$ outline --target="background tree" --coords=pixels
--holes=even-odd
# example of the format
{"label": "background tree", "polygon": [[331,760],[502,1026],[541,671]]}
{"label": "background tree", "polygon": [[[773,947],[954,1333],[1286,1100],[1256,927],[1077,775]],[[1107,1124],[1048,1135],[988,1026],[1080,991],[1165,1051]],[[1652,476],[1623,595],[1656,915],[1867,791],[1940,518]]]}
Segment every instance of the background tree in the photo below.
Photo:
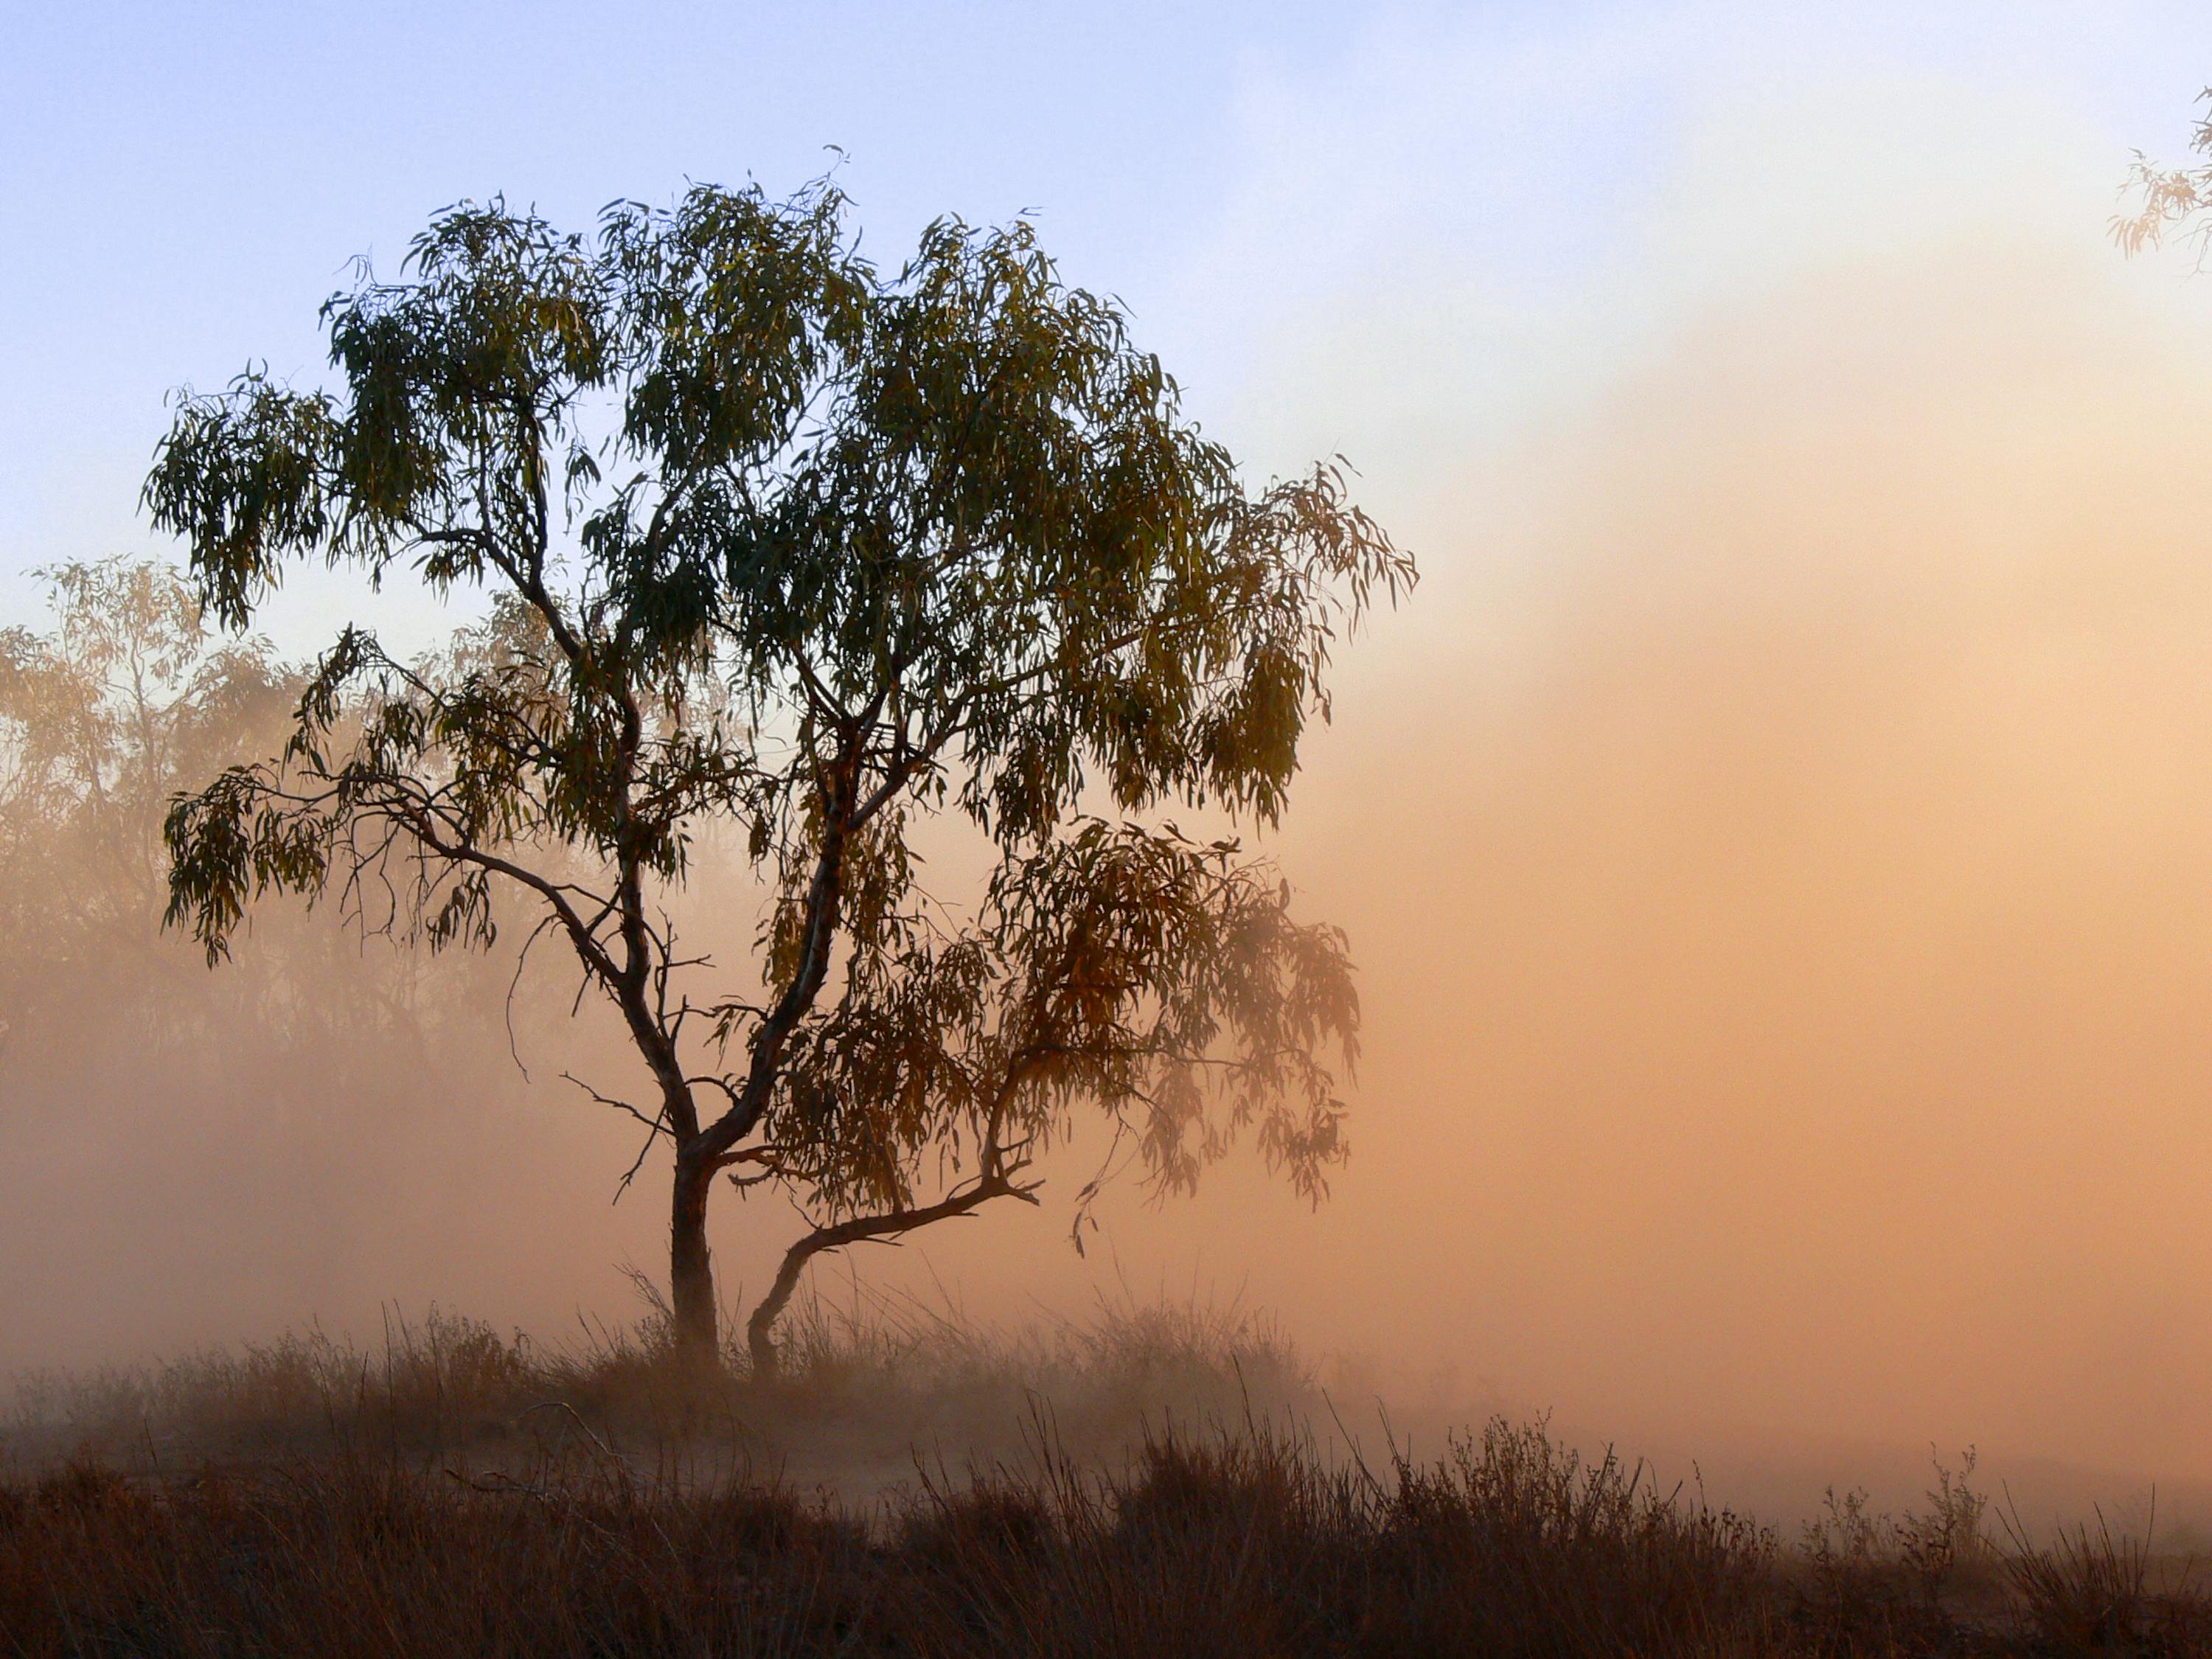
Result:
{"label": "background tree", "polygon": [[[225,1209],[250,1203],[272,1232],[316,1225],[330,1239],[371,1219],[375,1171],[414,1154],[382,1152],[398,1123],[428,1146],[450,1143],[457,1093],[513,1098],[501,1043],[507,974],[491,956],[368,948],[349,930],[288,908],[260,914],[234,971],[212,976],[191,944],[161,930],[170,889],[163,820],[178,790],[282,745],[304,680],[256,640],[227,642],[203,623],[192,586],[181,571],[160,562],[112,559],[48,570],[49,624],[0,629],[0,1159],[15,1170],[97,1170],[58,1226],[18,1221],[9,1244],[47,1253],[61,1273],[28,1276],[8,1297],[15,1310],[40,1304],[94,1260],[126,1274],[135,1251],[158,1247],[219,1275],[239,1237],[220,1219]],[[177,1205],[179,1185],[200,1201]]]}
{"label": "background tree", "polygon": [[[1307,1194],[1343,1150],[1329,1060],[1352,1054],[1358,1010],[1342,936],[1291,919],[1287,885],[1229,840],[1201,842],[1139,818],[1175,803],[1272,822],[1281,810],[1334,641],[1378,592],[1395,598],[1414,571],[1328,468],[1248,495],[1230,456],[1181,416],[1174,381],[1129,343],[1116,306],[1060,282],[1023,224],[987,232],[942,220],[895,273],[860,258],[839,192],[820,184],[787,201],[701,186],[666,210],[617,204],[588,240],[494,203],[444,211],[413,244],[398,282],[361,278],[324,307],[340,391],[293,390],[251,371],[218,396],[183,395],[145,492],[155,523],[183,535],[207,601],[240,626],[292,561],[338,559],[491,590],[490,616],[441,661],[405,664],[349,628],[316,665],[282,756],[227,771],[170,814],[172,914],[219,957],[251,896],[270,888],[338,896],[378,925],[418,926],[431,946],[492,937],[495,890],[519,894],[618,1013],[643,1068],[643,1089],[602,1095],[672,1152],[671,1299],[678,1344],[696,1358],[719,1351],[706,1217],[714,1177],[790,1194],[814,1217],[750,1322],[752,1363],[774,1366],[773,1322],[811,1255],[1035,1193],[1025,1170],[1088,1103],[1132,1139],[1157,1182],[1182,1188],[1243,1130]],[[687,878],[700,835],[725,822],[772,889],[751,972],[724,977],[680,945],[662,901]],[[965,822],[992,854],[980,901],[951,907],[920,885],[916,833],[934,818]]]}
{"label": "background tree", "polygon": [[[2189,147],[2206,161],[2193,167],[2168,168],[2137,150],[2127,178],[2125,191],[2132,198],[2133,211],[2117,215],[2111,223],[2114,237],[2124,252],[2131,255],[2161,244],[2170,231],[2179,229],[2186,240],[2195,243],[2200,262],[2212,246],[2212,219],[2206,216],[2212,204],[2212,115],[2197,121]],[[2212,88],[2199,95],[2199,103],[2212,102]]]}
{"label": "background tree", "polygon": [[168,893],[162,827],[172,795],[224,764],[263,751],[282,736],[296,688],[258,641],[225,646],[208,636],[191,586],[175,568],[149,561],[70,562],[46,573],[54,624],[46,633],[22,627],[0,630],[0,935],[12,942],[0,966],[0,1020],[10,1032],[33,1029],[56,1006],[76,1006],[97,987],[102,1003],[145,1032],[148,1018],[175,1018],[194,1002],[176,981],[177,951],[154,949]]}
{"label": "background tree", "polygon": [[[419,1042],[435,1018],[471,1004],[466,1022],[480,1039],[484,989],[497,975],[390,953],[365,953],[336,930],[261,923],[254,972],[227,976],[228,996],[215,996],[198,954],[161,935],[171,896],[165,820],[179,791],[282,746],[307,678],[257,637],[226,641],[205,623],[193,585],[183,572],[156,560],[72,562],[46,572],[52,627],[0,629],[0,934],[14,945],[0,960],[0,1060],[10,1031],[56,1038],[89,1003],[131,1031],[142,1053],[166,1048],[171,1064],[219,1012],[234,1041],[246,1018],[272,1054],[310,1048],[325,1057],[403,1030]],[[343,983],[343,999],[306,993]]]}

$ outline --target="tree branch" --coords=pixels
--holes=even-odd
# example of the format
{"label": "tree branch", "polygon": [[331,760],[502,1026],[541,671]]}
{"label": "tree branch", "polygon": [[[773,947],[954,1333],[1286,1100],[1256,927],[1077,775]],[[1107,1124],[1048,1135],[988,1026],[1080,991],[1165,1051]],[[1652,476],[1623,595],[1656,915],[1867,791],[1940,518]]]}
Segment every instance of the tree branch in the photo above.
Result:
{"label": "tree branch", "polygon": [[983,1173],[974,1185],[929,1206],[856,1218],[816,1229],[789,1247],[769,1290],[748,1318],[748,1342],[757,1370],[771,1374],[776,1367],[771,1330],[794,1292],[809,1261],[822,1252],[868,1242],[883,1242],[927,1225],[970,1213],[995,1198],[1013,1197],[1035,1205],[1037,1183],[1019,1184],[1002,1171]]}

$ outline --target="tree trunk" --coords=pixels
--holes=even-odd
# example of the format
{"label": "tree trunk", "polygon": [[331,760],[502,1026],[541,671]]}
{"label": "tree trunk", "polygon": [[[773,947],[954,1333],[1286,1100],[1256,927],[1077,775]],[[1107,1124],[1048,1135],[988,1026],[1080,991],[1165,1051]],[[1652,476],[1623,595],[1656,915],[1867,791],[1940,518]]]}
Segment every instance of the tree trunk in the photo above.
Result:
{"label": "tree trunk", "polygon": [[751,1312],[747,1327],[748,1346],[753,1376],[770,1379],[780,1373],[780,1356],[773,1335],[774,1326],[791,1299],[806,1261],[813,1253],[810,1239],[802,1241],[787,1253],[773,1285]]}
{"label": "tree trunk", "polygon": [[710,1164],[679,1153],[676,1162],[671,1223],[671,1306],[674,1323],[673,1341],[680,1360],[703,1371],[720,1364],[718,1310],[705,1224],[714,1170]]}
{"label": "tree trunk", "polygon": [[757,1379],[771,1379],[780,1375],[780,1357],[772,1334],[773,1325],[781,1308],[770,1309],[764,1304],[756,1310],[748,1322],[747,1335],[752,1376]]}

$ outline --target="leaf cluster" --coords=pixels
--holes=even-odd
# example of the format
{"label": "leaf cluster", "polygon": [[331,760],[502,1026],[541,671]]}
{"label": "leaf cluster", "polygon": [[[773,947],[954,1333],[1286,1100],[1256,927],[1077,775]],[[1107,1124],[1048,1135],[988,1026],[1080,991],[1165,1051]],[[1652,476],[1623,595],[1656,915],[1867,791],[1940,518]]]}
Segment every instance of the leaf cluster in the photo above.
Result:
{"label": "leaf cluster", "polygon": [[1341,932],[1292,920],[1288,886],[1228,841],[1199,845],[1178,833],[1082,818],[1036,857],[999,866],[972,926],[946,932],[918,914],[887,928],[879,946],[851,954],[842,996],[793,1048],[785,1091],[765,1123],[763,1161],[806,1188],[820,1209],[836,1214],[911,1206],[917,1169],[930,1153],[985,1170],[1015,1169],[1054,1140],[1081,1101],[1101,1102],[1160,1189],[1188,1189],[1239,1130],[1255,1127],[1261,1153],[1311,1198],[1322,1195],[1327,1166],[1340,1154],[1344,1106],[1319,1053],[1357,1054],[1358,1002]]}

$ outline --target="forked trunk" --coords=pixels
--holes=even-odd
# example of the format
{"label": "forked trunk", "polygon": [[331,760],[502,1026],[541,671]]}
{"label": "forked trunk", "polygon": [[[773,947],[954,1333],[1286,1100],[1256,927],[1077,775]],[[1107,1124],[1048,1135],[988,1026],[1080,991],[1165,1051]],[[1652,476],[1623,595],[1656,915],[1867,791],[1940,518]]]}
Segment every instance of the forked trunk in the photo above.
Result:
{"label": "forked trunk", "polygon": [[720,1364],[718,1312],[706,1226],[707,1210],[713,1175],[712,1166],[679,1154],[675,1172],[671,1224],[671,1307],[674,1322],[673,1342],[680,1362],[703,1371]]}

